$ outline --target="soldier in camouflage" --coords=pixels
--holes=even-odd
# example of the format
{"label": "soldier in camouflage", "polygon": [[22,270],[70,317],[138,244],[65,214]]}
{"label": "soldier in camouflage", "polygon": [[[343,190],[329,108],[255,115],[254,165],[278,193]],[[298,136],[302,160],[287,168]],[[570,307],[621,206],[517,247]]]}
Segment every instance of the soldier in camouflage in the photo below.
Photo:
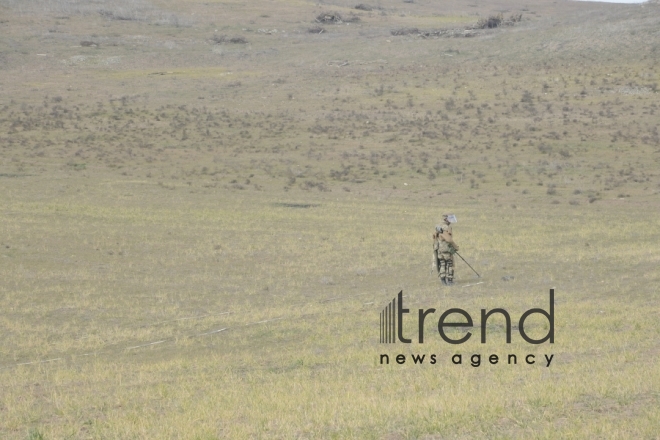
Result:
{"label": "soldier in camouflage", "polygon": [[454,214],[445,214],[443,217],[443,224],[437,226],[433,235],[434,245],[434,267],[437,271],[443,285],[454,285],[454,264],[453,255],[459,248],[453,239],[451,223],[456,222]]}

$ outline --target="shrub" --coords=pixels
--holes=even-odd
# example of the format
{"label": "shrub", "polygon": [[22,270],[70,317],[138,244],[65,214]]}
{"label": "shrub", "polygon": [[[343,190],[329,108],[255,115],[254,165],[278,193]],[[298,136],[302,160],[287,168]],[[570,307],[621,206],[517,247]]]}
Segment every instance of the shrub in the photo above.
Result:
{"label": "shrub", "polygon": [[323,12],[316,17],[316,21],[320,23],[342,23],[343,19],[341,15],[337,12]]}
{"label": "shrub", "polygon": [[249,42],[245,38],[240,36],[228,37],[225,35],[215,35],[212,37],[212,41],[216,44],[232,43],[233,44],[246,44]]}
{"label": "shrub", "polygon": [[399,28],[401,29],[397,29],[391,30],[391,35],[396,36],[400,36],[413,34],[416,35],[420,33],[419,29],[417,28]]}
{"label": "shrub", "polygon": [[477,29],[495,28],[499,27],[503,21],[503,16],[501,13],[497,15],[491,15],[490,17],[486,18],[479,19],[479,20],[476,26]]}

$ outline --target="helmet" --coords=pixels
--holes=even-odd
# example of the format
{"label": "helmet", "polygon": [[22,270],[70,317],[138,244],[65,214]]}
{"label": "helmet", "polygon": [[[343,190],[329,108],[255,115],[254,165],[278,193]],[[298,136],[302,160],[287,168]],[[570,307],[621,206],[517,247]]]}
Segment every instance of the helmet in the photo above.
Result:
{"label": "helmet", "polygon": [[443,220],[444,220],[450,223],[457,223],[457,220],[455,215],[453,214],[443,214]]}

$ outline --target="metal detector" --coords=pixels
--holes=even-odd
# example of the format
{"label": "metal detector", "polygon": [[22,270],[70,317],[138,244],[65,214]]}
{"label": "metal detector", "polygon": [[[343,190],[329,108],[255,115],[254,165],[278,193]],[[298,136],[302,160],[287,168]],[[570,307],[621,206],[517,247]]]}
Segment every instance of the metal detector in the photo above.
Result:
{"label": "metal detector", "polygon": [[480,279],[480,276],[472,266],[456,251],[455,250],[455,254],[459,256],[470,268]]}

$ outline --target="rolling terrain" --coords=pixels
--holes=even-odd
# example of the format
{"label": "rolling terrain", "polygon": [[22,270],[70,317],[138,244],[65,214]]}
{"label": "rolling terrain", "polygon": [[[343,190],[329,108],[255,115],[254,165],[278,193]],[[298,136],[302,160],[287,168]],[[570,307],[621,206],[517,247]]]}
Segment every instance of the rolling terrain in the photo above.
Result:
{"label": "rolling terrain", "polygon": [[[0,4],[0,355],[0,438],[61,438],[655,438],[660,422],[658,291],[660,252],[660,149],[659,118],[660,4],[626,5],[574,2],[376,0],[368,4],[333,1],[4,0]],[[475,320],[472,339],[452,347],[437,336],[437,321],[427,319],[425,344],[379,344],[379,313],[401,289],[411,312],[404,332],[417,331],[417,308],[465,308]],[[461,261],[456,262],[457,286],[443,287],[430,272],[431,233],[445,211],[456,213],[455,239],[480,279]],[[548,291],[555,288],[555,344],[530,345],[520,338],[517,321],[528,308],[548,309]],[[507,308],[514,323],[512,343],[505,343],[505,321],[497,315],[488,321],[488,344],[479,343],[480,309]],[[531,316],[524,328],[536,339],[548,333],[547,321]],[[413,364],[411,355],[427,354],[424,365]],[[504,362],[509,353],[519,356],[516,366]],[[536,355],[536,365],[521,361],[528,353]],[[462,366],[450,362],[455,353],[463,354]],[[408,356],[405,365],[395,364],[396,354]],[[482,356],[478,368],[468,361],[475,354]],[[497,365],[486,361],[492,353],[501,357]],[[390,354],[390,365],[380,363],[382,353]]]}

